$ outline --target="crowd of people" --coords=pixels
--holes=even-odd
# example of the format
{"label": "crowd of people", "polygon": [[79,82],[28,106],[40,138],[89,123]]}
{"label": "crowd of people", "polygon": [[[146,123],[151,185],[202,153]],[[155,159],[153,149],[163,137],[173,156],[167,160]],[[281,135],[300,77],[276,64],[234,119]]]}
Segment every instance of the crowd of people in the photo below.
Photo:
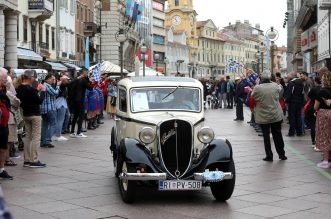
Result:
{"label": "crowd of people", "polygon": [[[46,164],[39,160],[38,151],[39,147],[46,148],[54,148],[53,141],[66,141],[70,140],[62,135],[69,134],[70,138],[85,138],[88,136],[82,132],[98,128],[102,123],[104,108],[110,114],[111,118],[115,118],[116,108],[116,82],[102,75],[98,81],[85,67],[81,69],[78,77],[72,79],[67,72],[55,73],[49,73],[43,79],[37,78],[34,70],[26,70],[20,77],[15,77],[11,68],[0,68],[0,179],[14,179],[5,169],[5,166],[17,166],[12,158],[19,158],[18,150],[24,151],[24,167],[37,168],[46,167]],[[21,138],[24,132],[25,136],[25,145]]]}
{"label": "crowd of people", "polygon": [[228,76],[216,82],[202,81],[204,88],[206,107],[215,108],[225,108],[232,109],[234,104],[236,108],[236,117],[233,121],[244,121],[244,106],[248,106],[251,112],[251,117],[248,123],[257,131],[259,136],[263,137],[264,141],[266,156],[263,161],[273,161],[273,154],[271,149],[270,132],[273,137],[274,144],[280,160],[286,160],[282,130],[282,123],[285,122],[289,123],[288,137],[303,136],[310,130],[311,143],[314,151],[323,152],[323,160],[317,164],[318,167],[325,168],[331,167],[330,155],[331,147],[331,72],[324,66],[317,74],[309,74],[305,72],[291,73],[284,77],[279,73],[273,74],[267,70],[259,74],[250,69],[246,69],[246,75],[242,74],[233,81]]}

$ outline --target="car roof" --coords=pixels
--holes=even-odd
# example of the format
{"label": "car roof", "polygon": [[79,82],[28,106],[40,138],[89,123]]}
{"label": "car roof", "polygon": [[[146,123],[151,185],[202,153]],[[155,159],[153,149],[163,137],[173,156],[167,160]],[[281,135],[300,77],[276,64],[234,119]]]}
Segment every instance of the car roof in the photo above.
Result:
{"label": "car roof", "polygon": [[117,84],[127,87],[133,87],[154,86],[179,86],[177,85],[184,86],[197,87],[202,88],[202,86],[201,82],[195,79],[186,77],[160,77],[154,76],[152,77],[136,77],[126,78],[118,82],[120,83]]}

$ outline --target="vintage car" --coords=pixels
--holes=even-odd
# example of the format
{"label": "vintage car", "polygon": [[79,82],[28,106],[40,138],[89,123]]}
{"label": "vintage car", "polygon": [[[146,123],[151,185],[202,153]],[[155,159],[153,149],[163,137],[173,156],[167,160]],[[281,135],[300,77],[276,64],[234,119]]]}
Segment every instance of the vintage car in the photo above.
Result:
{"label": "vintage car", "polygon": [[233,160],[231,143],[227,140],[222,138],[215,138],[213,130],[204,125],[203,86],[199,81],[191,78],[177,77],[135,77],[124,79],[118,82],[116,104],[117,112],[116,125],[112,128],[110,149],[113,153],[113,160],[115,168],[115,174],[118,178],[119,187],[123,202],[133,203],[137,185],[157,186],[160,191],[199,190],[206,186],[210,186],[214,198],[219,201],[224,201],[230,198],[233,192],[235,184],[235,165]]}

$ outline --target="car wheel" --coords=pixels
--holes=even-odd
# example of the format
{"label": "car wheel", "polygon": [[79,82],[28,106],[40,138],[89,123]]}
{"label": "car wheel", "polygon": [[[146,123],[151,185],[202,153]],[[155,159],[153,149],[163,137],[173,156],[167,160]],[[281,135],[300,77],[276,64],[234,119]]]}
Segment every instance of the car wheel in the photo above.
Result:
{"label": "car wheel", "polygon": [[[136,183],[135,181],[122,179],[119,176],[118,178],[118,182],[121,195],[122,199],[125,203],[131,203],[134,201],[136,188]],[[121,160],[118,167],[121,169],[120,174],[122,173],[133,172],[132,170],[133,170],[126,162]]]}
{"label": "car wheel", "polygon": [[220,182],[210,184],[212,194],[217,201],[225,201],[229,199],[232,195],[235,185],[235,181],[236,175],[234,162],[232,159],[232,161],[228,163],[226,167],[221,169],[222,171],[227,172],[232,172],[233,174],[233,178],[229,180],[225,180]]}
{"label": "car wheel", "polygon": [[116,138],[115,134],[115,130],[116,129],[112,128],[111,135],[111,141],[110,150],[112,151],[113,155],[113,159],[114,167],[116,167],[117,155],[117,148],[115,142],[115,138]]}

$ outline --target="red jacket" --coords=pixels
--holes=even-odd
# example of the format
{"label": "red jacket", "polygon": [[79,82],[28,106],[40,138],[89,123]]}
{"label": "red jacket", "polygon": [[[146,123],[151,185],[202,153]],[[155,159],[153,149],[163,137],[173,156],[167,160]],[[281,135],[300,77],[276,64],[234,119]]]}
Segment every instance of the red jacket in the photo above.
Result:
{"label": "red jacket", "polygon": [[2,126],[7,127],[8,125],[9,118],[10,114],[9,108],[7,106],[4,102],[0,100],[0,109],[1,113],[0,122],[0,126]]}

